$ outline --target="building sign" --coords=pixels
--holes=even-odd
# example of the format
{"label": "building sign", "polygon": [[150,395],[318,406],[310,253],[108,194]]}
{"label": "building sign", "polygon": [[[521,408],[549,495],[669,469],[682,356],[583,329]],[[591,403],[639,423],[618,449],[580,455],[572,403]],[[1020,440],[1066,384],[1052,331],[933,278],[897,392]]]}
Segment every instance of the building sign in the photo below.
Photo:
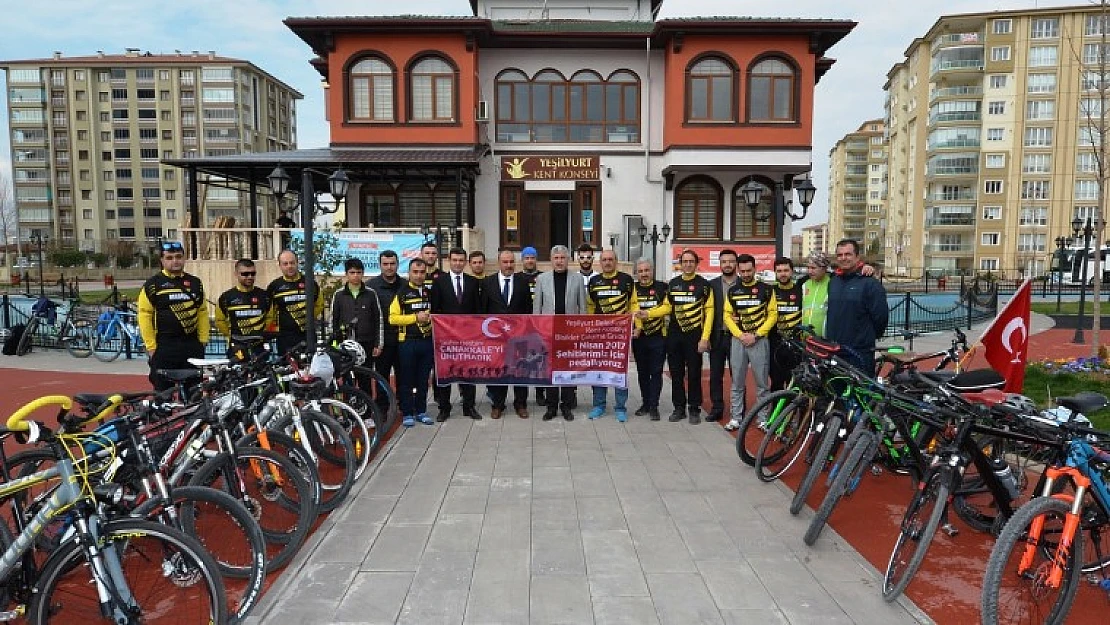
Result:
{"label": "building sign", "polygon": [[722,249],[731,249],[740,254],[749,253],[755,258],[757,271],[772,270],[775,257],[774,244],[767,245],[736,243],[735,244],[693,245],[682,245],[676,244],[671,247],[672,263],[672,269],[676,274],[680,272],[679,261],[682,252],[686,250],[694,251],[700,258],[697,270],[698,274],[719,275],[720,271],[719,253]]}
{"label": "building sign", "polygon": [[600,157],[596,155],[570,155],[568,156],[522,156],[512,157],[502,156],[501,161],[501,181],[526,181],[530,180],[551,181],[600,180]]}
{"label": "building sign", "polygon": [[[327,241],[325,245],[341,261],[329,270],[334,275],[344,275],[343,263],[348,257],[363,260],[366,276],[380,275],[380,252],[387,250],[397,252],[399,264],[398,273],[407,274],[410,259],[419,257],[420,249],[426,238],[419,234],[371,232],[352,230],[341,230],[336,234],[326,230],[324,235],[317,229],[316,234],[318,251],[321,239]],[[297,243],[293,247],[300,251],[304,249],[304,229],[290,230],[291,240]],[[316,273],[327,273],[327,268],[321,265],[318,258]]]}

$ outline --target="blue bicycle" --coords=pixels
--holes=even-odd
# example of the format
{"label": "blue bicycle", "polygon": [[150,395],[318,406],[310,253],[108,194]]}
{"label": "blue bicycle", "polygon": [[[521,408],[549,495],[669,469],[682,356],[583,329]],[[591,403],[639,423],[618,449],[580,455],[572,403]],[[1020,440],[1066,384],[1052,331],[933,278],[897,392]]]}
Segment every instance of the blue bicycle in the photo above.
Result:
{"label": "blue bicycle", "polygon": [[141,353],[146,357],[146,350],[137,321],[137,314],[131,310],[126,303],[122,303],[101,314],[98,318],[92,338],[92,354],[99,360],[103,362],[111,362],[117,359],[124,351]]}

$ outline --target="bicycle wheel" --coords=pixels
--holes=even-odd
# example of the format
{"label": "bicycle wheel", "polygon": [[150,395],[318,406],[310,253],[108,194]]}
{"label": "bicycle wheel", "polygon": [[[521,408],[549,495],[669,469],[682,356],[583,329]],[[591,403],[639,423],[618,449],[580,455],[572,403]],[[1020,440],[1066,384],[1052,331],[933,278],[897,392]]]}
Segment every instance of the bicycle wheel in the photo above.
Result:
{"label": "bicycle wheel", "polygon": [[[399,407],[394,389],[386,378],[370,367],[358,366],[354,371],[356,375],[366,376],[370,380],[372,388],[364,390],[368,395],[372,396],[379,409],[382,418],[383,432],[391,432],[400,417]],[[385,410],[380,409],[384,404]]]}
{"label": "bicycle wheel", "polygon": [[123,330],[116,321],[111,321],[102,326],[98,323],[93,334],[92,355],[102,362],[111,362],[115,360],[121,355],[123,347]]}
{"label": "bicycle wheel", "polygon": [[844,415],[839,412],[832,412],[824,423],[817,426],[821,436],[814,458],[800,484],[791,503],[789,510],[792,515],[797,515],[804,506],[807,498],[817,480],[827,465],[833,448],[841,434],[840,430]]}
{"label": "bicycle wheel", "polygon": [[[113,607],[124,610],[128,622],[157,623],[227,623],[229,617],[223,587],[215,561],[196,540],[177,529],[142,519],[120,519],[103,524],[97,550],[103,566],[109,570],[118,566],[120,579],[127,587],[111,589]],[[64,542],[44,566],[36,583],[28,617],[30,623],[58,623],[65,624],[102,622],[104,617],[96,583],[90,583],[91,574],[84,541]],[[121,595],[131,597],[125,606]]]}
{"label": "bicycle wheel", "polygon": [[843,468],[834,480],[826,496],[817,510],[803,538],[805,544],[812,546],[820,535],[826,525],[833,510],[850,488],[855,477],[866,467],[874,453],[877,442],[877,435],[871,432],[859,436],[854,443]]}
{"label": "bicycle wheel", "polygon": [[383,441],[385,436],[390,430],[390,417],[384,413],[370,395],[351,385],[341,383],[333,392],[332,397],[352,407],[359,415],[367,428],[373,428],[369,433],[371,438],[370,446],[366,455],[369,457],[374,455]]}
{"label": "bicycle wheel", "polygon": [[268,450],[286,457],[302,475],[308,483],[313,504],[317,509],[323,496],[323,490],[320,485],[317,466],[305,449],[300,446],[293,438],[283,432],[272,430],[266,430],[266,443],[264,444],[256,431],[250,433],[237,441],[235,445],[255,447]]}
{"label": "bicycle wheel", "polygon": [[[376,451],[377,445],[380,441],[377,423],[373,418],[368,421],[362,417],[354,407],[347,403],[333,398],[321,398],[320,403],[322,412],[333,418],[349,435],[354,446],[356,461],[355,481],[360,477],[368,465],[371,454]],[[377,415],[377,408],[371,401],[369,406],[373,415]],[[327,458],[333,462],[339,462],[339,457]],[[320,451],[323,454],[331,452]]]}
{"label": "bicycle wheel", "polygon": [[[758,451],[758,447],[762,439],[761,429],[779,422],[779,414],[799,396],[799,391],[790,389],[767,394],[758,400],[744,416],[737,431],[736,447],[738,455],[744,463],[750,466],[755,466],[755,455]],[[753,424],[756,429],[752,430]]]}
{"label": "bicycle wheel", "polygon": [[949,491],[950,470],[944,467],[929,474],[915,495],[905,513],[901,525],[901,530],[891,554],[885,574],[882,592],[884,600],[890,602],[896,599],[905,589],[923,562],[929,548],[946,510]]}
{"label": "bicycle wheel", "polygon": [[796,400],[787,405],[780,414],[775,427],[768,427],[760,444],[755,460],[755,468],[757,476],[762,482],[771,482],[786,472],[790,468],[805,449],[806,443],[812,436],[813,410],[814,402],[811,396],[799,396]]}
{"label": "bicycle wheel", "polygon": [[[1055,548],[1048,548],[1043,542],[1047,534],[1057,541],[1063,530],[1066,515],[1072,502],[1051,497],[1036,497],[1020,508],[1005,526],[994,546],[987,564],[981,595],[981,618],[984,625],[1003,623],[1060,623],[1064,621],[1077,593],[1081,568],[1076,564],[1082,561],[1083,540],[1074,540],[1058,585],[1050,583],[1049,578],[1054,568]],[[1034,524],[1041,525],[1041,535],[1036,538],[1030,535]]]}
{"label": "bicycle wheel", "polygon": [[[224,492],[204,487],[182,486],[172,489],[170,501],[160,498],[146,501],[130,513],[135,516],[165,523],[182,530],[199,541],[215,560],[224,581],[228,604],[235,622],[245,618],[261,596],[266,570],[265,556],[266,548],[265,540],[259,525],[242,503]],[[166,514],[171,506],[175,515]]]}
{"label": "bicycle wheel", "polygon": [[83,325],[77,325],[70,323],[64,327],[68,328],[63,340],[65,344],[67,352],[72,356],[78,358],[87,358],[92,352],[92,338],[93,334],[92,327],[82,321]]}
{"label": "bicycle wheel", "polygon": [[[276,570],[286,565],[303,543],[317,515],[311,496],[311,491],[306,479],[287,458],[266,450],[248,447],[237,447],[235,458],[225,453],[214,456],[198,469],[189,485],[210,487],[227,492],[244,504],[261,527],[267,546],[268,570]],[[240,491],[239,483],[244,485],[245,491]]]}
{"label": "bicycle wheel", "polygon": [[23,356],[31,351],[34,336],[40,322],[39,317],[33,316],[28,320],[23,333],[17,346],[16,353],[17,356]]}
{"label": "bicycle wheel", "polygon": [[[275,427],[291,436],[318,458],[316,464],[321,487],[323,491],[319,505],[319,512],[329,512],[335,509],[345,500],[353,485],[357,467],[357,463],[351,438],[339,423],[327,415],[319,411],[305,408],[299,412],[304,430],[296,428],[292,416],[285,416],[278,420]],[[308,441],[299,439],[303,432]]]}

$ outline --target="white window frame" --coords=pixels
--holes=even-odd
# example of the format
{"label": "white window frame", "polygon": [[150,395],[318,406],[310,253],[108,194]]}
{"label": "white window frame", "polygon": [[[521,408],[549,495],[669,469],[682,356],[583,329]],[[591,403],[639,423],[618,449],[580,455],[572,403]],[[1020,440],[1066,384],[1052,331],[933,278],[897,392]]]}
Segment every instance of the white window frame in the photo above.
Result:
{"label": "white window frame", "polygon": [[1004,190],[1004,184],[1002,180],[984,180],[984,194],[989,195],[1002,194]]}
{"label": "white window frame", "polygon": [[987,113],[991,115],[1001,115],[1005,114],[1005,101],[988,101]]}
{"label": "white window frame", "polygon": [[1008,46],[995,46],[990,49],[990,60],[993,62],[1008,62],[1011,58],[1011,47],[1007,45]]}
{"label": "white window frame", "polygon": [[999,259],[995,257],[989,257],[987,258],[980,258],[980,264],[979,271],[999,271]]}
{"label": "white window frame", "polygon": [[981,235],[980,245],[985,246],[998,246],[1000,243],[1000,232],[983,232]]}
{"label": "white window frame", "polygon": [[1012,32],[1012,19],[1008,18],[1000,18],[991,20],[992,34],[1008,34]]}
{"label": "white window frame", "polygon": [[1001,168],[1005,168],[1006,161],[1005,158],[1006,157],[1005,153],[990,153],[985,155],[985,162],[984,167],[994,169]]}
{"label": "white window frame", "polygon": [[1008,80],[1008,75],[1004,74],[993,74],[989,76],[989,89],[1002,89],[1006,87]]}
{"label": "white window frame", "polygon": [[1058,46],[1052,45],[1050,46],[1030,46],[1028,53],[1028,67],[1053,67],[1058,65],[1059,61],[1059,51]]}
{"label": "white window frame", "polygon": [[1056,92],[1057,82],[1057,77],[1055,73],[1045,73],[1030,73],[1027,77],[1027,93],[1042,93],[1047,94]]}
{"label": "white window frame", "polygon": [[983,207],[982,219],[986,221],[1000,220],[1001,218],[1002,207],[997,205],[987,205]]}
{"label": "white window frame", "polygon": [[1004,128],[988,128],[986,132],[986,141],[1002,141],[1004,138]]}
{"label": "white window frame", "polygon": [[1022,166],[1022,173],[1051,173],[1051,160],[1052,155],[1047,153],[1030,153],[1023,155]]}
{"label": "white window frame", "polygon": [[1059,17],[1048,17],[1046,18],[1036,18],[1031,20],[1030,25],[1030,38],[1035,40],[1040,39],[1051,39],[1059,37]]}

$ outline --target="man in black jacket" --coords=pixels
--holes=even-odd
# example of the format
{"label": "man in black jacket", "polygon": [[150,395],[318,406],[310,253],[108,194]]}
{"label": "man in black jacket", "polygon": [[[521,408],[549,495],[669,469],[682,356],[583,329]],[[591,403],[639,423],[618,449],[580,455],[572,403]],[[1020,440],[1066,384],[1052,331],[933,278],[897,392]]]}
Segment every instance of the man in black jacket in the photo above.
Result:
{"label": "man in black jacket", "polygon": [[[480,312],[480,283],[475,277],[464,273],[467,263],[467,252],[461,248],[452,248],[448,253],[449,271],[441,273],[432,283],[430,297],[432,314],[476,314]],[[474,384],[459,384],[463,405],[463,414],[475,420],[483,418],[475,406],[476,389]],[[435,396],[439,409],[437,421],[445,421],[451,414],[451,385],[436,386]]]}
{"label": "man in black jacket", "polygon": [[[380,356],[381,346],[384,342],[384,319],[376,293],[363,283],[364,266],[361,260],[349,257],[344,264],[346,284],[335,292],[331,305],[333,337],[340,341],[347,339],[352,332],[355,339],[363,348],[368,360]],[[365,389],[369,390],[369,380],[361,379],[360,383]]]}
{"label": "man in black jacket", "polygon": [[[519,314],[528,315],[532,313],[532,298],[530,290],[531,279],[522,273],[515,273],[515,258],[513,252],[503,249],[498,255],[499,272],[488,276],[483,280],[481,312],[486,315],[505,314]],[[491,417],[499,420],[506,406],[507,386],[489,386],[488,389],[492,404]],[[513,404],[516,414],[521,418],[528,418],[527,406],[528,386],[513,386],[514,398]]]}
{"label": "man in black jacket", "polygon": [[861,273],[864,266],[859,257],[859,245],[854,239],[843,239],[835,245],[837,269],[829,284],[825,334],[827,338],[849,348],[851,352],[843,354],[844,359],[858,367],[866,374],[873,376],[875,372],[874,350],[877,339],[885,332],[889,319],[889,308],[884,287],[878,280]]}
{"label": "man in black jacket", "polygon": [[[378,297],[380,308],[383,314],[384,342],[381,346],[381,355],[373,361],[375,369],[386,381],[390,380],[391,372],[396,378],[394,384],[400,379],[400,360],[398,346],[398,328],[387,322],[390,307],[399,289],[404,285],[405,281],[398,276],[399,258],[394,250],[384,250],[379,254],[380,275],[372,277],[367,284]],[[389,408],[386,393],[378,393],[376,401],[383,414],[387,414]]]}
{"label": "man in black jacket", "polygon": [[731,372],[730,357],[733,337],[724,323],[723,304],[730,289],[738,283],[737,266],[738,253],[731,249],[723,249],[718,254],[721,275],[709,281],[714,293],[714,308],[713,327],[710,338],[709,363],[710,367],[709,380],[709,390],[711,406],[707,421],[718,421],[724,416],[724,387],[723,380],[725,365],[729,364]]}

